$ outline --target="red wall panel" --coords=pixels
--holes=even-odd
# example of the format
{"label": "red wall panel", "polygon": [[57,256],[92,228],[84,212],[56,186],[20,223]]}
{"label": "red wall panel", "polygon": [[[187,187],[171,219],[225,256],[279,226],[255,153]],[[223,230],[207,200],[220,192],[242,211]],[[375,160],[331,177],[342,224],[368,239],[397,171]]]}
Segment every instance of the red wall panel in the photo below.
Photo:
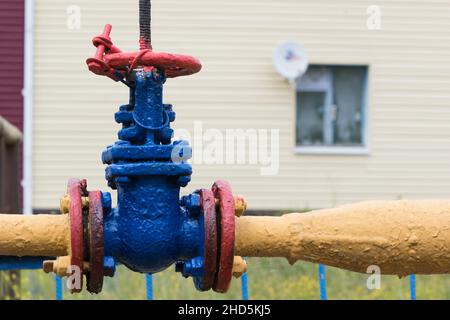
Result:
{"label": "red wall panel", "polygon": [[[23,86],[24,26],[24,0],[0,0],[0,115],[2,116],[22,131],[23,129],[23,98],[21,93]],[[18,168],[20,177],[22,177],[22,149],[19,145],[19,159]],[[19,202],[22,199],[21,188],[19,188]]]}
{"label": "red wall panel", "polygon": [[0,3],[0,114],[21,130],[23,126],[23,100],[21,92],[23,85],[23,60],[24,38],[24,0],[1,0]]}

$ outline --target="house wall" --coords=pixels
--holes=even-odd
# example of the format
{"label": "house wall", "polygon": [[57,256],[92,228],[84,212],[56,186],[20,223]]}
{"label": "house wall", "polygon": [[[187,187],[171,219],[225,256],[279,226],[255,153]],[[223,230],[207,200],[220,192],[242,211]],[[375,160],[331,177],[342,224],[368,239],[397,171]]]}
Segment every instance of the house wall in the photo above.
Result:
{"label": "house wall", "polygon": [[[258,165],[211,165],[194,163],[193,181],[183,192],[202,187],[209,187],[217,177],[230,181],[235,192],[245,195],[251,209],[287,209],[324,207],[368,199],[427,198],[449,197],[450,193],[450,4],[448,0],[411,1],[376,1],[381,10],[381,30],[369,30],[366,25],[368,7],[374,1],[292,0],[190,0],[153,0],[153,44],[155,50],[196,55],[203,62],[203,71],[194,76],[168,80],[165,90],[165,102],[174,104],[178,119],[175,127],[192,129],[194,121],[202,121],[203,128],[232,129],[279,129],[279,174],[262,176]],[[119,105],[127,102],[127,90],[124,85],[88,73],[84,60],[95,52],[90,39],[101,32],[105,23],[112,23],[112,40],[123,50],[137,50],[138,26],[138,9],[136,1],[38,0],[36,4],[35,57],[34,190],[34,208],[56,208],[69,177],[87,178],[90,188],[107,189],[104,179],[104,167],[100,159],[101,151],[115,140],[119,126],[113,122],[113,115]],[[300,155],[295,153],[295,89],[275,72],[272,63],[272,53],[276,44],[285,40],[299,41],[306,48],[312,64],[356,64],[369,66],[368,107],[368,155]],[[73,4],[81,9],[80,29],[67,27],[67,8]]]}

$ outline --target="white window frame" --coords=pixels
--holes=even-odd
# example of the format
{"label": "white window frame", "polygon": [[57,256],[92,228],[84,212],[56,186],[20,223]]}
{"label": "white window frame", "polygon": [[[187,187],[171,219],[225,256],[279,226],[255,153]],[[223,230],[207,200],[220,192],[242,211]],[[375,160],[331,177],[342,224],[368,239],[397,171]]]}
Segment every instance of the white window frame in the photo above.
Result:
{"label": "white window frame", "polygon": [[[362,66],[366,68],[366,75],[364,81],[364,90],[362,98],[363,105],[362,114],[362,143],[358,146],[302,146],[296,145],[293,150],[295,154],[314,155],[370,155],[370,150],[368,146],[368,116],[369,110],[368,97],[369,75],[370,66],[367,64],[356,65],[346,64],[342,65],[334,64],[311,64],[315,66],[331,68],[335,66],[346,66],[350,67],[355,66]],[[326,94],[326,102],[327,100],[324,120],[324,141],[332,141],[332,133],[329,126],[325,125],[325,123],[330,120],[325,117],[331,114],[330,109],[332,106],[331,100],[333,87],[330,82],[330,88],[327,89]],[[299,79],[298,78],[295,88],[295,94],[302,91],[307,92],[324,92],[324,88],[316,88],[310,86],[299,88]],[[297,144],[297,117],[295,117],[295,134],[294,143]],[[297,104],[295,113],[297,114]]]}

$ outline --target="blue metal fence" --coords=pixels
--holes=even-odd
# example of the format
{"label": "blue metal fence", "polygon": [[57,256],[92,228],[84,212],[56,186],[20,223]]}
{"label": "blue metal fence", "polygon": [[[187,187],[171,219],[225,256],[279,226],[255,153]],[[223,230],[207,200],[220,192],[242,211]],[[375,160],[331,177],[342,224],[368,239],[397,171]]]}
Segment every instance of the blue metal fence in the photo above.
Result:
{"label": "blue metal fence", "polygon": [[150,274],[146,274],[146,296],[147,300],[153,300],[153,276]]}
{"label": "blue metal fence", "polygon": [[323,300],[327,300],[327,295],[326,276],[326,269],[324,265],[320,264],[318,265],[319,281],[319,285],[320,299]]}
{"label": "blue metal fence", "polygon": [[409,279],[410,287],[410,299],[412,300],[416,300],[416,276],[413,274],[411,274]]}
{"label": "blue metal fence", "polygon": [[246,271],[241,277],[241,284],[242,296],[242,300],[249,300],[248,289],[248,275]]}
{"label": "blue metal fence", "polygon": [[[327,300],[328,298],[327,292],[326,271],[326,267],[319,263],[318,268],[319,296],[321,300]],[[150,273],[145,275],[146,291],[146,300],[153,300],[154,296],[153,285],[153,277]],[[241,292],[242,300],[249,300],[248,285],[248,272],[245,272],[241,277]],[[55,275],[55,294],[56,300],[63,300],[63,286],[61,277]],[[410,298],[412,300],[416,300],[416,276],[412,273],[409,278]]]}
{"label": "blue metal fence", "polygon": [[62,279],[60,276],[56,275],[54,276],[55,282],[55,299],[58,300],[62,300],[63,298],[63,286]]}

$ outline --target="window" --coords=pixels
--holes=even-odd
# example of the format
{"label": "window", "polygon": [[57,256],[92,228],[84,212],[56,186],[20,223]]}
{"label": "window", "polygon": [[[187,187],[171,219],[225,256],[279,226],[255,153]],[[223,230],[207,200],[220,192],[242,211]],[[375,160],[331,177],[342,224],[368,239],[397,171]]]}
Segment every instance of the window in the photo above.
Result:
{"label": "window", "polygon": [[297,108],[296,141],[298,151],[311,151],[318,150],[323,151],[350,152],[359,150],[365,153],[365,118],[367,109],[366,102],[367,66],[322,66],[314,65],[309,67],[307,71],[297,82]]}

